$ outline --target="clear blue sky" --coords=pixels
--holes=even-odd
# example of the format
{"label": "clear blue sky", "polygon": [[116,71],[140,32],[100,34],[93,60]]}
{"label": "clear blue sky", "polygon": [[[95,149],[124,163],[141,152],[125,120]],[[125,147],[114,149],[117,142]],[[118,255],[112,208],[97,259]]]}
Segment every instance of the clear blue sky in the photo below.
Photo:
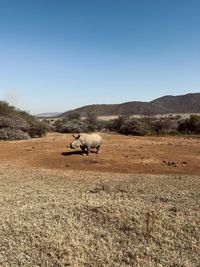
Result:
{"label": "clear blue sky", "polygon": [[34,114],[43,112],[56,111],[62,111],[88,104],[97,103],[118,103],[137,100],[148,101],[163,95],[175,95],[193,92],[200,92],[200,0],[195,0],[0,0],[0,98],[8,101],[13,104]]}

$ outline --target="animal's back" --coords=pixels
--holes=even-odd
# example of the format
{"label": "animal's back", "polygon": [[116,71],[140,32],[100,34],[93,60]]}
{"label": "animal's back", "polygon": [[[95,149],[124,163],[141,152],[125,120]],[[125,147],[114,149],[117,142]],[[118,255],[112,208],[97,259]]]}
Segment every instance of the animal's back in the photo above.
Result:
{"label": "animal's back", "polygon": [[102,144],[102,138],[99,134],[93,133],[90,134],[82,133],[81,132],[80,137],[82,140],[83,138],[85,142],[89,144],[93,147],[94,145],[94,147],[99,146]]}

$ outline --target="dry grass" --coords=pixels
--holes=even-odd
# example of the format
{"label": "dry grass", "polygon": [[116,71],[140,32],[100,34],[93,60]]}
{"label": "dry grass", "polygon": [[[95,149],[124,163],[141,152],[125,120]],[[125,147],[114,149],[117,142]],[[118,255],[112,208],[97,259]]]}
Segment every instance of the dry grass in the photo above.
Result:
{"label": "dry grass", "polygon": [[186,266],[190,267],[199,265],[200,260],[198,238],[200,233],[199,223],[200,215],[199,211],[200,183],[199,176],[141,176],[109,174],[97,174],[90,172],[76,172],[60,173],[41,170],[25,170],[0,167],[0,266],[79,266],[149,266]]}

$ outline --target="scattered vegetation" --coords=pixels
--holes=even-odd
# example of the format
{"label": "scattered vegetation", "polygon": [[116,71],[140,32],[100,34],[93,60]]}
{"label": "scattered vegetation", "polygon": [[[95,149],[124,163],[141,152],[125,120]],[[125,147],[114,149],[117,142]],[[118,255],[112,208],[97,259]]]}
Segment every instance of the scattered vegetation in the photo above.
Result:
{"label": "scattered vegetation", "polygon": [[88,132],[101,131],[111,131],[127,135],[134,135],[143,136],[147,135],[180,134],[200,134],[200,116],[195,115],[191,115],[190,118],[183,119],[179,116],[172,116],[158,118],[149,116],[150,115],[138,118],[133,118],[129,116],[120,116],[116,119],[109,121],[99,121],[96,113],[88,112],[84,119],[81,118],[80,113],[76,112],[70,114],[66,117],[52,123],[51,121],[46,119],[41,122],[26,112],[19,110],[5,102],[0,102],[0,140],[15,140],[26,139],[30,137],[41,137],[46,134],[47,131],[54,131],[62,133]]}
{"label": "scattered vegetation", "polygon": [[[66,133],[81,132],[104,131],[110,131],[128,135],[144,136],[147,135],[166,135],[173,134],[171,135],[184,134],[200,134],[200,116],[191,115],[189,119],[183,119],[179,116],[171,116],[158,118],[154,117],[146,116],[139,118],[135,118],[128,116],[120,116],[116,119],[108,121],[104,121],[98,120],[97,114],[88,113],[88,116],[84,120],[80,118],[75,114],[71,117],[67,117],[64,119],[59,120],[54,123],[54,130],[58,132]],[[76,119],[72,119],[72,117],[77,117]]]}
{"label": "scattered vegetation", "polygon": [[181,134],[200,134],[200,116],[195,115],[191,115],[190,118],[182,119],[178,116],[172,117],[173,116],[159,118],[146,116],[141,118],[131,118],[127,116],[122,116],[109,122],[106,122],[104,126],[107,130],[116,132],[127,135],[136,135],[140,136],[147,135],[161,135],[170,134],[174,135]]}

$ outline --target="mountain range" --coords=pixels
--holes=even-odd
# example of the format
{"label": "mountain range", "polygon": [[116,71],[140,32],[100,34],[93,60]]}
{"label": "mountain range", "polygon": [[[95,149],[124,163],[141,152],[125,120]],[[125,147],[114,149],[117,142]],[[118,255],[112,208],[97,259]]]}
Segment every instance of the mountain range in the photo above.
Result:
{"label": "mountain range", "polygon": [[158,114],[179,113],[200,113],[200,93],[190,93],[190,94],[174,96],[170,95],[165,96],[161,97],[149,102],[134,101],[118,104],[96,104],[84,106],[73,110],[70,110],[60,114],[59,117],[65,117],[73,113],[78,113],[82,116],[87,116],[89,113],[98,116],[124,115],[154,115]]}

